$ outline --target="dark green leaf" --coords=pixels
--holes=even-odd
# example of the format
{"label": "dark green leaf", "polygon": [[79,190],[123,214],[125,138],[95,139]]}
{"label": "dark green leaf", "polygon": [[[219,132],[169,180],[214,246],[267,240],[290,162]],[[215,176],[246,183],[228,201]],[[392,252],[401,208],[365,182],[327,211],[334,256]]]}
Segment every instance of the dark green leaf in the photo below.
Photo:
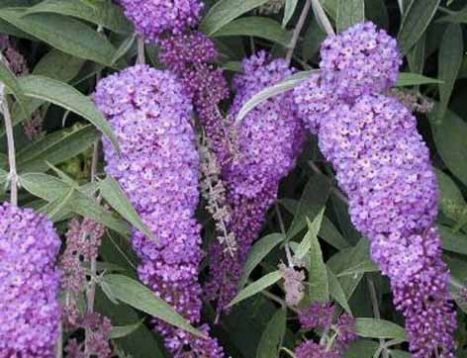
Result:
{"label": "dark green leaf", "polygon": [[151,231],[144,223],[136,211],[131,204],[128,198],[116,180],[109,176],[107,176],[104,180],[100,181],[99,186],[101,195],[110,205],[113,208],[129,222],[148,237],[154,240],[157,240]]}
{"label": "dark green leaf", "polygon": [[430,122],[436,147],[440,156],[450,171],[466,185],[467,185],[467,124],[453,112],[448,110],[445,117],[441,123],[433,119]]}
{"label": "dark green leaf", "polygon": [[237,304],[246,299],[255,295],[279,281],[282,277],[282,273],[279,271],[274,271],[264,276],[260,279],[250,284],[241,290],[231,302],[229,303],[228,307],[231,307]]}
{"label": "dark green leaf", "polygon": [[380,320],[371,318],[356,318],[356,331],[359,336],[369,338],[399,339],[405,341],[406,337],[404,329],[400,326],[392,322],[384,320]]}
{"label": "dark green leaf", "polygon": [[241,15],[262,5],[270,0],[220,0],[213,6],[211,8],[204,18],[200,26],[201,31],[202,31],[208,35],[212,35],[224,26]]}
{"label": "dark green leaf", "polygon": [[239,288],[243,287],[247,281],[250,274],[272,250],[279,244],[285,240],[284,235],[278,233],[274,233],[266,236],[257,241],[253,246],[248,255],[248,258],[244,266],[243,271],[242,277],[239,284]]}
{"label": "dark green leaf", "polygon": [[329,292],[331,297],[335,299],[335,300],[347,313],[352,314],[351,310],[344,291],[336,275],[327,267],[327,275],[329,287]]}
{"label": "dark green leaf", "polygon": [[19,83],[24,94],[29,97],[45,100],[62,107],[81,116],[89,121],[111,140],[115,147],[118,148],[118,144],[112,129],[102,114],[97,109],[91,100],[72,87],[63,82],[58,81],[50,78],[34,75],[30,75],[19,78]]}
{"label": "dark green leaf", "polygon": [[130,335],[136,331],[137,331],[140,326],[142,325],[144,320],[142,320],[136,323],[123,326],[113,326],[111,331],[109,335],[109,338],[114,339],[122,338]]}
{"label": "dark green leaf", "polygon": [[[125,222],[114,217],[106,210],[100,206],[85,192],[83,187],[77,187],[78,190],[74,190],[72,198],[67,200],[67,204],[63,210],[69,212],[74,212],[82,216],[87,217],[112,229],[124,236],[129,236],[131,230]],[[35,196],[48,202],[52,202],[56,203],[66,197],[72,187],[71,185],[53,176],[42,174],[28,173],[20,176],[20,183],[22,187]]]}
{"label": "dark green leaf", "polygon": [[460,23],[467,23],[467,7],[466,7],[461,10],[450,14],[449,14],[438,19],[438,22]]}
{"label": "dark green leaf", "polygon": [[270,358],[279,356],[279,350],[283,340],[286,331],[286,327],[287,311],[281,307],[274,315],[267,325],[261,337],[257,350],[256,358]]}
{"label": "dark green leaf", "polygon": [[328,199],[331,187],[328,178],[323,175],[315,175],[311,177],[304,190],[293,220],[287,232],[287,239],[291,239],[306,227],[306,223],[307,217],[310,221],[314,219],[322,209],[326,203]]}
{"label": "dark green leaf", "polygon": [[103,281],[111,291],[116,299],[127,304],[152,316],[160,319],[170,324],[193,334],[199,337],[203,337],[203,334],[189,324],[189,322],[180,315],[169,305],[157,296],[148,288],[135,280],[123,275],[112,274],[104,276]]}
{"label": "dark green leaf", "polygon": [[[318,242],[318,234],[323,220],[324,208],[314,217],[312,223],[308,222],[308,232],[298,246],[295,251],[295,257],[299,263],[309,252],[315,248],[315,241]],[[309,220],[307,216],[307,221]]]}
{"label": "dark green leaf", "polygon": [[310,261],[310,265],[308,268],[308,296],[312,303],[317,301],[324,302],[329,301],[329,284],[327,274],[327,268],[324,262],[322,251],[316,234],[319,229],[315,228],[318,225],[309,223],[309,230],[305,237],[307,237],[311,245],[309,252]]}
{"label": "dark green leaf", "polygon": [[439,228],[440,234],[442,238],[443,244],[443,249],[460,254],[467,255],[467,236],[463,234],[458,232],[454,232],[454,230],[448,227],[440,225]]}
{"label": "dark green leaf", "polygon": [[405,12],[403,17],[401,26],[398,37],[400,46],[405,55],[414,46],[424,33],[436,12],[440,2],[440,0],[412,0],[408,8]]}
{"label": "dark green leaf", "polygon": [[282,22],[282,27],[286,28],[285,27],[288,23],[292,17],[298,4],[298,0],[286,0],[285,6],[283,19]]}
{"label": "dark green leaf", "polygon": [[450,24],[444,33],[439,53],[439,72],[438,77],[443,83],[439,84],[440,98],[440,103],[437,109],[437,120],[442,121],[445,115],[454,85],[463,60],[463,39],[461,26],[457,24]]}
{"label": "dark green leaf", "polygon": [[356,342],[352,343],[344,355],[344,358],[363,358],[369,357],[367,358],[373,357],[379,346],[377,342],[369,340],[359,340]]}
{"label": "dark green leaf", "polygon": [[243,17],[233,21],[221,28],[212,35],[214,37],[237,36],[250,36],[263,38],[282,45],[283,47],[288,47],[291,40],[291,33],[288,31],[283,29],[279,23],[272,19],[265,17],[250,16],[252,17]]}
{"label": "dark green leaf", "polygon": [[98,136],[97,131],[90,125],[78,126],[57,131],[45,136],[39,140],[21,149],[17,154],[17,159],[19,171],[24,172],[41,172],[49,169],[46,161],[54,165],[61,163],[83,152],[90,147]]}
{"label": "dark green leaf", "polygon": [[365,5],[364,0],[338,0],[337,17],[337,30],[342,31],[355,24],[364,21],[365,17]]}
{"label": "dark green leaf", "polygon": [[440,190],[441,194],[440,203],[439,205],[442,212],[449,218],[457,222],[461,217],[466,207],[466,203],[460,190],[455,183],[448,175],[438,169],[437,171],[436,171]]}
{"label": "dark green leaf", "polygon": [[410,70],[414,73],[418,73],[422,74],[424,69],[425,61],[426,33],[417,42],[413,48],[408,52],[407,57],[408,62]]}
{"label": "dark green leaf", "polygon": [[415,73],[400,73],[398,81],[396,85],[397,87],[412,86],[427,84],[438,84],[443,82],[440,80],[428,77]]}
{"label": "dark green leaf", "polygon": [[91,60],[108,66],[112,66],[112,59],[114,55],[115,49],[107,39],[85,24],[80,21],[63,16],[54,14],[37,14],[24,16],[24,11],[17,9],[0,9],[0,18],[10,23],[25,32],[64,52],[80,58]]}
{"label": "dark green leaf", "polygon": [[109,1],[95,2],[92,7],[81,1],[73,0],[46,0],[26,10],[26,14],[49,13],[53,13],[70,16],[85,20],[118,33],[128,33],[132,31],[132,25],[124,16],[121,8]]}

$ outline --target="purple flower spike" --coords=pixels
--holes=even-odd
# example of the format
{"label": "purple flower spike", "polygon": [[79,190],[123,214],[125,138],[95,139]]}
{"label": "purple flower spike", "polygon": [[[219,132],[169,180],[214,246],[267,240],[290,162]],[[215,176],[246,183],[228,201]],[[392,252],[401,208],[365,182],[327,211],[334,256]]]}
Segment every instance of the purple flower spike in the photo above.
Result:
{"label": "purple flower spike", "polygon": [[[199,197],[198,184],[199,158],[195,145],[195,137],[191,117],[192,107],[180,84],[173,74],[138,65],[108,77],[98,84],[95,96],[95,102],[111,123],[120,143],[121,154],[117,154],[108,140],[104,140],[104,150],[107,163],[106,172],[116,178],[129,197],[136,210],[154,234],[156,241],[147,238],[141,232],[135,231],[133,237],[133,246],[141,261],[138,270],[140,279],[160,297],[170,304],[193,324],[199,325],[201,316],[201,288],[198,282],[199,265],[202,259],[200,228],[194,217]],[[174,357],[203,356],[215,358],[223,356],[222,350],[214,339],[198,339],[182,330],[174,328],[160,321],[155,321],[156,328],[165,338],[166,347],[171,351]],[[206,333],[208,327],[201,327]]]}
{"label": "purple flower spike", "polygon": [[124,9],[125,15],[132,21],[137,31],[148,40],[156,43],[164,33],[180,34],[186,29],[194,26],[198,23],[203,7],[203,3],[199,0],[119,0]]}
{"label": "purple flower spike", "polygon": [[322,71],[324,80],[331,85],[336,94],[343,98],[355,98],[363,94],[382,92],[388,89],[396,83],[401,63],[401,56],[395,39],[391,37],[383,30],[378,30],[372,22],[366,22],[358,24],[335,36],[328,37],[321,46],[321,58],[320,67]]}
{"label": "purple flower spike", "polygon": [[349,197],[350,212],[354,226],[370,239],[372,258],[380,267],[383,273],[390,278],[396,307],[404,315],[412,353],[415,358],[430,357],[436,350],[444,357],[453,357],[454,343],[453,335],[456,328],[456,315],[451,303],[448,287],[449,273],[446,265],[442,260],[441,240],[434,224],[437,214],[438,192],[436,177],[431,165],[429,151],[417,130],[415,117],[396,99],[379,95],[363,95],[355,100],[354,104],[339,103],[322,122],[319,134],[319,144],[323,153],[336,169],[339,184]]}
{"label": "purple flower spike", "polygon": [[242,268],[252,244],[259,234],[265,219],[266,212],[276,199],[279,183],[294,166],[304,139],[303,128],[296,114],[296,110],[291,93],[283,94],[270,99],[261,104],[252,111],[240,123],[232,122],[243,104],[255,94],[268,86],[278,83],[293,73],[284,60],[273,60],[263,51],[243,62],[244,74],[235,77],[234,82],[237,93],[230,114],[232,119],[228,129],[233,141],[232,159],[223,167],[223,177],[228,190],[228,200],[232,209],[231,230],[235,235],[237,242],[237,250],[234,256],[223,251],[219,243],[214,243],[211,248],[210,279],[206,288],[209,299],[217,301],[219,312],[223,310],[237,292],[237,286],[242,273]]}
{"label": "purple flower spike", "polygon": [[49,358],[55,356],[55,348],[59,333],[60,319],[61,313],[58,299],[60,276],[56,266],[56,260],[60,246],[60,240],[50,220],[44,216],[36,213],[31,209],[24,209],[13,206],[4,202],[0,207],[0,288],[2,295],[0,302],[0,357],[26,357]]}

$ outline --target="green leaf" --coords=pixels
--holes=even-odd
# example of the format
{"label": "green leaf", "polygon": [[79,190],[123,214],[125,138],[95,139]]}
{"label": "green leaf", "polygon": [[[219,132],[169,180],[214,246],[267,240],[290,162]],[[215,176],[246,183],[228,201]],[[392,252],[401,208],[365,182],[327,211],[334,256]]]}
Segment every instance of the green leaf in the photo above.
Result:
{"label": "green leaf", "polygon": [[327,274],[327,268],[324,262],[322,251],[317,237],[315,234],[319,228],[316,228],[317,224],[308,223],[309,229],[308,233],[306,235],[304,240],[309,240],[311,246],[309,251],[310,263],[308,268],[308,291],[311,302],[317,302],[315,301],[325,302],[329,300],[329,284]]}
{"label": "green leaf", "polygon": [[304,190],[295,214],[292,222],[287,232],[287,240],[291,239],[306,227],[307,219],[312,220],[318,215],[326,203],[328,199],[331,187],[328,179],[326,176],[317,174],[311,177]]}
{"label": "green leaf", "polygon": [[392,358],[410,358],[413,356],[409,353],[401,350],[389,350],[391,357]]}
{"label": "green leaf", "polygon": [[282,308],[277,310],[277,311],[268,323],[262,335],[258,345],[257,351],[256,358],[270,358],[279,356],[279,350],[285,335],[286,327],[287,311]]}
{"label": "green leaf", "polygon": [[82,59],[65,53],[55,49],[53,49],[44,55],[34,68],[32,74],[43,76],[64,82],[68,82],[77,76],[85,61]]}
{"label": "green leaf", "polygon": [[434,115],[432,115],[430,123],[431,124],[434,140],[438,153],[451,172],[467,186],[467,124],[453,112],[448,110],[445,117],[441,123],[433,119]]}
{"label": "green leaf", "polygon": [[442,17],[437,20],[437,22],[452,23],[467,23],[467,7],[465,7],[461,10],[456,12],[452,12],[452,13]]}
{"label": "green leaf", "polygon": [[458,73],[461,67],[463,58],[463,38],[461,26],[457,24],[450,24],[447,28],[443,36],[441,43],[438,62],[439,64],[439,72],[438,77],[443,83],[439,84],[440,98],[440,103],[437,109],[437,120],[442,121],[445,115]]}
{"label": "green leaf", "polygon": [[283,19],[282,22],[282,26],[284,29],[292,17],[295,11],[298,4],[298,0],[286,0],[285,6]]}
{"label": "green leaf", "polygon": [[337,29],[339,32],[344,30],[353,25],[364,21],[365,17],[365,5],[364,0],[338,0],[337,17]]}
{"label": "green leaf", "polygon": [[18,151],[17,156],[18,167],[20,172],[41,172],[49,169],[48,162],[54,165],[61,163],[83,152],[91,146],[98,136],[98,132],[90,125],[78,126],[57,131],[47,135],[37,141],[30,144]]}
{"label": "green leaf", "polygon": [[315,16],[313,16],[308,27],[305,32],[303,43],[302,55],[304,60],[308,61],[312,59],[318,52],[320,48],[321,44],[327,36],[325,31],[319,26]]}
{"label": "green leaf", "polygon": [[408,51],[407,58],[410,70],[415,73],[423,73],[425,63],[426,43],[426,32],[417,42],[409,52]]}
{"label": "green leaf", "polygon": [[405,12],[402,21],[400,30],[398,36],[399,44],[404,54],[408,53],[410,49],[414,46],[424,33],[433,18],[440,3],[440,0],[412,0],[408,8]]}
{"label": "green leaf", "polygon": [[109,336],[110,339],[116,339],[125,337],[130,335],[139,329],[142,325],[144,321],[144,319],[136,323],[123,326],[113,326]]}
{"label": "green leaf", "polygon": [[405,342],[406,336],[404,329],[400,326],[394,323],[389,321],[370,318],[356,318],[356,332],[359,336],[369,338],[399,339]]}
{"label": "green leaf", "polygon": [[220,0],[214,4],[204,18],[200,26],[201,31],[210,36],[227,24],[241,15],[262,5],[270,0]]}
{"label": "green leaf", "polygon": [[242,277],[239,283],[239,288],[243,287],[247,281],[250,274],[273,249],[279,244],[285,240],[284,235],[279,233],[272,233],[262,238],[255,243],[249,252],[247,260],[243,268],[243,272]]}
{"label": "green leaf", "polygon": [[[314,241],[318,241],[318,236],[323,218],[324,212],[324,207],[315,217],[312,222],[308,224],[308,231],[307,233],[295,251],[295,257],[299,263],[308,253],[311,249],[315,247]],[[308,216],[306,219],[308,220]]]}
{"label": "green leaf", "polygon": [[451,228],[444,226],[438,226],[440,234],[442,239],[443,245],[443,249],[448,251],[453,252],[460,254],[467,255],[467,236],[464,234],[455,231]]}
{"label": "green leaf", "polygon": [[466,207],[466,203],[463,197],[462,193],[453,180],[446,174],[440,170],[436,170],[440,192],[441,192],[441,196],[439,205],[442,212],[449,218],[457,222],[461,217]]}
{"label": "green leaf", "polygon": [[365,16],[367,20],[371,21],[377,25],[381,28],[386,29],[389,27],[389,21],[387,8],[384,0],[365,0]]}
{"label": "green leaf", "polygon": [[241,36],[252,36],[266,39],[279,44],[285,47],[288,47],[291,40],[291,35],[290,31],[284,30],[278,22],[272,19],[265,17],[251,16],[249,17],[243,17],[233,21],[223,27],[214,33],[211,37]]}
{"label": "green leaf", "polygon": [[375,353],[378,350],[379,346],[377,342],[369,340],[358,340],[350,345],[344,355],[344,358],[354,358],[373,357]]}
{"label": "green leaf", "polygon": [[[18,98],[22,98],[23,95],[22,90],[14,74],[4,62],[3,57],[0,53],[0,82],[2,82],[6,88]],[[0,93],[0,94],[3,98],[3,93]]]}
{"label": "green leaf", "polygon": [[124,16],[121,8],[109,1],[96,2],[93,6],[90,6],[81,1],[73,0],[46,0],[26,10],[26,15],[41,13],[52,13],[75,17],[104,27],[115,32],[125,34],[132,31],[132,25]]}
{"label": "green leaf", "polygon": [[203,333],[191,326],[187,320],[178,313],[168,304],[157,296],[148,288],[135,280],[123,275],[113,274],[104,276],[103,281],[110,290],[115,298],[120,301],[176,327],[180,328],[199,337],[204,337]]}
{"label": "green leaf", "polygon": [[118,148],[118,144],[112,129],[102,114],[97,109],[91,100],[69,85],[65,83],[46,77],[34,75],[20,77],[19,82],[22,90],[26,96],[48,101],[64,108],[81,116],[86,119],[100,130],[105,135],[111,140],[115,148]]}
{"label": "green leaf", "polygon": [[330,296],[335,299],[347,313],[352,314],[349,304],[344,291],[337,277],[328,266],[327,268],[327,274],[329,289]]}
{"label": "green leaf", "polygon": [[320,229],[319,236],[322,239],[326,242],[339,250],[350,247],[350,243],[346,240],[334,225],[330,219],[324,216],[322,224]]}
{"label": "green leaf", "polygon": [[55,14],[47,14],[47,13],[24,16],[24,11],[17,9],[0,9],[0,18],[10,23],[25,32],[30,34],[57,49],[77,57],[94,61],[107,66],[112,66],[112,60],[115,50],[112,44],[104,37],[96,31],[91,28],[80,21],[68,17]]}
{"label": "green leaf", "polygon": [[318,71],[312,70],[314,71],[305,71],[299,72],[291,76],[287,79],[279,83],[264,89],[253,96],[244,104],[237,115],[236,120],[238,122],[242,121],[249,112],[262,103],[268,99],[290,90],[294,88],[308,78],[312,73]]}
{"label": "green leaf", "polygon": [[427,84],[439,84],[443,82],[440,80],[424,76],[420,74],[414,73],[406,73],[402,72],[401,74],[400,72],[399,78],[396,84],[397,87],[412,86],[422,85]]}
{"label": "green leaf", "polygon": [[[77,187],[77,190],[74,190],[73,195],[67,202],[62,214],[63,215],[69,212],[74,212],[80,215],[94,220],[127,237],[130,235],[130,228],[125,222],[115,217],[105,209],[98,205],[96,201],[87,194],[84,187]],[[55,203],[59,202],[65,198],[73,186],[53,176],[39,173],[27,173],[20,176],[20,185],[32,194],[50,203]]]}
{"label": "green leaf", "polygon": [[99,182],[100,193],[103,197],[110,205],[113,208],[124,218],[149,238],[153,240],[157,240],[149,228],[144,223],[132,205],[117,181],[108,175],[105,179]]}
{"label": "green leaf", "polygon": [[233,300],[229,303],[227,307],[231,307],[250,297],[251,297],[274,284],[279,281],[282,277],[282,273],[279,271],[274,271],[264,276],[260,279],[254,282],[247,286],[239,292]]}
{"label": "green leaf", "polygon": [[342,271],[336,276],[338,277],[351,276],[358,275],[366,273],[374,272],[378,272],[379,270],[377,266],[370,259],[366,259],[362,261],[361,261],[354,265],[349,267]]}

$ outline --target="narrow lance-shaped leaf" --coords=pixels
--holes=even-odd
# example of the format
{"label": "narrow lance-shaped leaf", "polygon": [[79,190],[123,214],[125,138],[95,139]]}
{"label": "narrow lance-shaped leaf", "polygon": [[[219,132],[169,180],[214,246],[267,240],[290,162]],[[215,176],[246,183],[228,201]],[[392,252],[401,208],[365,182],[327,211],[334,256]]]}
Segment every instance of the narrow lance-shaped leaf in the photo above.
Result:
{"label": "narrow lance-shaped leaf", "polygon": [[199,28],[208,35],[211,35],[236,18],[245,13],[268,2],[270,0],[220,0],[211,8],[204,18]]}
{"label": "narrow lance-shaped leaf", "polygon": [[189,322],[178,313],[168,304],[160,298],[155,295],[155,293],[137,281],[124,275],[113,274],[104,276],[103,282],[111,292],[114,298],[150,315],[166,322],[172,325],[182,329],[199,337],[205,337],[202,333],[190,325]]}
{"label": "narrow lance-shaped leaf", "polygon": [[338,31],[342,31],[355,24],[364,21],[365,17],[365,5],[364,0],[338,0],[337,19],[337,27]]}
{"label": "narrow lance-shaped leaf", "polygon": [[0,18],[10,23],[25,32],[33,36],[57,49],[80,58],[91,60],[108,66],[112,65],[111,61],[115,50],[112,44],[104,37],[82,22],[65,16],[44,13],[25,16],[24,10],[18,9],[0,9]]}
{"label": "narrow lance-shaped leaf", "polygon": [[317,301],[324,302],[329,301],[329,284],[327,274],[327,268],[324,262],[322,251],[318,239],[317,235],[313,234],[316,232],[316,224],[314,225],[308,221],[309,230],[304,239],[309,241],[311,245],[309,250],[310,264],[308,268],[308,281],[309,285],[308,290],[308,296],[312,303]]}
{"label": "narrow lance-shaped leaf", "polygon": [[27,15],[40,13],[54,13],[78,18],[104,27],[118,33],[128,33],[132,31],[132,25],[125,17],[121,8],[109,1],[102,1],[94,2],[93,5],[86,4],[85,2],[77,0],[47,0],[27,9],[26,13]]}
{"label": "narrow lance-shaped leaf", "polygon": [[276,312],[268,323],[262,335],[258,345],[257,351],[256,358],[264,358],[279,357],[279,350],[283,340],[286,330],[286,326],[287,312],[283,307]]}
{"label": "narrow lance-shaped leaf", "polygon": [[105,180],[100,181],[99,185],[100,191],[103,197],[118,213],[135,227],[143,233],[148,237],[154,240],[157,240],[151,231],[143,222],[136,211],[131,204],[128,198],[118,183],[114,178],[107,176]]}
{"label": "narrow lance-shaped leaf", "polygon": [[285,240],[284,234],[274,233],[266,236],[257,241],[253,246],[249,253],[248,258],[244,266],[243,271],[242,277],[239,284],[239,288],[243,287],[247,281],[250,274],[273,249],[279,244]]}
{"label": "narrow lance-shaped leaf", "polygon": [[285,27],[288,23],[292,17],[298,4],[298,0],[286,0],[285,6],[283,19],[282,22],[282,27],[286,28]]}
{"label": "narrow lance-shaped leaf", "polygon": [[32,75],[20,77],[19,81],[21,88],[25,96],[45,100],[62,107],[81,116],[90,122],[112,141],[114,147],[118,149],[118,144],[112,129],[102,114],[97,109],[91,100],[71,86],[65,83],[47,77]]}
{"label": "narrow lance-shaped leaf", "polygon": [[334,273],[327,266],[327,275],[328,279],[329,289],[330,296],[336,300],[339,304],[347,313],[352,314],[349,304],[344,291],[338,279]]}
{"label": "narrow lance-shaped leaf", "polygon": [[239,292],[235,298],[229,303],[228,308],[244,300],[257,294],[263,290],[271,286],[277,282],[282,278],[282,273],[279,271],[274,271],[264,276],[260,279],[254,282],[247,286]]}
{"label": "narrow lance-shaped leaf", "polygon": [[442,39],[439,54],[439,79],[444,82],[439,85],[440,97],[440,102],[437,113],[437,120],[442,121],[445,115],[458,73],[462,64],[463,56],[463,38],[461,26],[457,24],[450,24],[447,28]]}
{"label": "narrow lance-shaped leaf", "polygon": [[401,48],[405,55],[417,42],[424,33],[435,14],[441,0],[412,0],[408,8],[404,13],[401,26],[398,37]]}
{"label": "narrow lance-shaped leaf", "polygon": [[288,47],[291,40],[291,35],[290,31],[284,30],[279,23],[272,19],[265,17],[252,16],[250,17],[246,17],[240,18],[231,22],[212,34],[212,37],[241,36],[252,36],[266,39],[279,44],[285,47]]}
{"label": "narrow lance-shaped leaf", "polygon": [[356,318],[356,332],[360,337],[374,338],[397,339],[404,341],[406,340],[406,335],[404,329],[398,325],[394,323],[389,321],[370,318]]}

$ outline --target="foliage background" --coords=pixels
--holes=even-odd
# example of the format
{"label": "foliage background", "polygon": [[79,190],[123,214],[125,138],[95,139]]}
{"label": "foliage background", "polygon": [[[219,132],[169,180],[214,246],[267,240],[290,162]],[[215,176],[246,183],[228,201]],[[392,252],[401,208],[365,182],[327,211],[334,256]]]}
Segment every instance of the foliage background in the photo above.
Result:
{"label": "foliage background", "polygon": [[[108,227],[100,254],[96,309],[110,317],[119,330],[114,332],[114,343],[119,350],[134,357],[165,356],[159,337],[147,327],[147,313],[155,314],[182,326],[187,324],[136,283],[136,259],[128,243],[130,224],[143,228],[141,222],[111,178],[105,179],[101,155],[98,164],[99,181],[91,182],[90,175],[93,145],[99,137],[99,129],[111,136],[111,130],[88,98],[94,89],[96,78],[131,65],[136,54],[136,37],[131,26],[117,6],[106,0],[1,0],[0,5],[0,33],[11,35],[14,43],[27,60],[32,75],[13,79],[2,69],[0,76],[17,100],[11,103],[21,187],[19,203],[49,213],[63,234],[68,219],[77,215],[90,217]],[[285,259],[284,241],[300,242],[305,236],[312,244],[307,256],[314,264],[309,271],[309,299],[330,297],[343,310],[350,311],[357,318],[357,329],[361,339],[352,346],[346,357],[378,357],[385,349],[393,357],[407,357],[403,322],[392,307],[388,283],[369,258],[368,243],[351,225],[345,199],[337,187],[330,167],[323,160],[312,137],[297,168],[281,185],[278,205],[269,212],[267,223],[248,260],[249,280],[245,276],[243,298],[214,330],[232,357],[272,357],[287,354],[285,349],[292,350],[301,336],[294,313],[284,308],[280,276],[276,272],[278,263]],[[441,186],[439,226],[442,233],[446,259],[452,272],[452,291],[459,312],[458,357],[467,357],[466,295],[467,273],[467,116],[467,59],[464,52],[467,15],[467,0],[324,0],[322,5],[338,30],[367,18],[397,37],[405,56],[403,86],[418,91],[437,103],[430,116],[419,115],[419,127],[431,149]],[[222,55],[220,64],[229,78],[240,69],[240,61],[255,49],[268,48],[277,58],[285,55],[305,0],[286,0],[285,8],[276,14],[264,15],[257,10],[267,0],[221,0],[208,2],[201,29],[215,40]],[[317,68],[319,45],[326,35],[311,11],[294,52],[293,62],[301,71]],[[31,143],[25,136],[20,123],[38,108],[43,113],[45,136]],[[4,127],[0,131],[0,200],[7,200],[7,163]],[[201,205],[198,218],[204,226],[203,236],[206,244],[215,238],[212,221]],[[146,45],[146,58],[154,67],[159,67],[156,46]],[[206,305],[205,315],[210,322],[215,317],[212,308]],[[100,204],[93,197],[98,191],[105,202]],[[104,203],[113,207],[113,214],[104,211]]]}

